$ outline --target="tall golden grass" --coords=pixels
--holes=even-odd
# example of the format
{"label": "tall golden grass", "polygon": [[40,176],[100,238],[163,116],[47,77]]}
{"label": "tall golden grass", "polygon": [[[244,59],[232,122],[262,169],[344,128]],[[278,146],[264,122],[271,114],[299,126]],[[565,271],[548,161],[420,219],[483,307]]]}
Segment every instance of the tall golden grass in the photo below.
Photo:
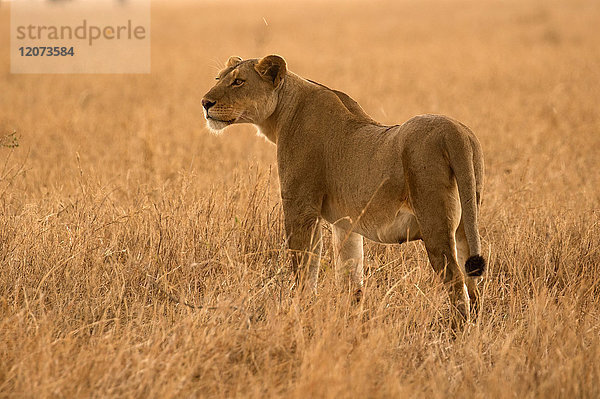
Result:
{"label": "tall golden grass", "polygon": [[[336,2],[154,4],[152,18],[152,75],[13,75],[9,73],[8,7],[0,7],[0,166],[0,397],[599,397],[600,393],[600,113],[600,63],[599,6],[597,2],[477,1]],[[290,262],[285,252],[274,146],[259,138],[249,126],[232,127],[219,137],[206,131],[199,101],[227,56],[257,57],[271,53],[282,54],[294,72],[351,94],[376,120],[397,124],[418,113],[445,113],[468,124],[481,139],[486,159],[486,182],[480,228],[489,269],[482,285],[484,302],[479,321],[454,339],[447,326],[448,302],[443,288],[432,271],[421,242],[392,247],[366,243],[367,278],[364,302],[354,306],[350,289],[335,284],[330,250],[325,251],[318,297],[304,299],[291,290]]]}

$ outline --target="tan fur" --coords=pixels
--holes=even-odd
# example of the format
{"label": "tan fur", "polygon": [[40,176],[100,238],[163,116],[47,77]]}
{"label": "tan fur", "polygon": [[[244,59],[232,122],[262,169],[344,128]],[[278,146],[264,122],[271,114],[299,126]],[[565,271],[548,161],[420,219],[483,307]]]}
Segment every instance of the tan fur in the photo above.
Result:
{"label": "tan fur", "polygon": [[348,95],[300,77],[288,71],[284,59],[272,54],[262,59],[243,60],[232,57],[203,101],[214,105],[205,110],[208,126],[215,131],[234,123],[253,123],[277,148],[277,158],[288,243],[294,255],[294,271],[298,277],[307,274],[309,287],[316,290],[321,248],[321,220],[333,223],[333,238],[336,267],[350,267],[352,279],[359,288],[363,285],[362,236],[380,243],[399,243],[423,238],[432,265],[445,283],[455,308],[466,318],[478,306],[479,298],[475,280],[466,274],[464,266],[467,257],[481,254],[480,241],[477,231],[477,214],[483,187],[483,161],[481,147],[476,137],[466,126],[445,116],[425,115],[415,117],[401,125],[385,126],[373,120]]}

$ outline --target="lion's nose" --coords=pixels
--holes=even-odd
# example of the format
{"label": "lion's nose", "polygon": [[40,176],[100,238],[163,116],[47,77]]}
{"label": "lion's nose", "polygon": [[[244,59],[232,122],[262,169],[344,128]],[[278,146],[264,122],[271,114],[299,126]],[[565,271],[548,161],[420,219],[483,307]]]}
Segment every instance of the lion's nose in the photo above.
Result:
{"label": "lion's nose", "polygon": [[202,99],[202,105],[208,113],[208,110],[217,103],[215,102],[217,101],[211,101],[207,99]]}

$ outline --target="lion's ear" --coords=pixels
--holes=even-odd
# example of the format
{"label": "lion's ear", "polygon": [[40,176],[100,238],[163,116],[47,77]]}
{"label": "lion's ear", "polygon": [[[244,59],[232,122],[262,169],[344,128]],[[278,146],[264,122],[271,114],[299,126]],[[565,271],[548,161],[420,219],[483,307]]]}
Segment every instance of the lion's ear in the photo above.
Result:
{"label": "lion's ear", "polygon": [[242,60],[242,58],[238,56],[231,56],[228,60],[226,66],[227,67],[233,67],[240,63]]}
{"label": "lion's ear", "polygon": [[277,55],[270,55],[263,58],[255,65],[255,69],[259,74],[264,79],[271,81],[276,88],[279,85],[286,73],[286,64],[285,60],[281,57]]}

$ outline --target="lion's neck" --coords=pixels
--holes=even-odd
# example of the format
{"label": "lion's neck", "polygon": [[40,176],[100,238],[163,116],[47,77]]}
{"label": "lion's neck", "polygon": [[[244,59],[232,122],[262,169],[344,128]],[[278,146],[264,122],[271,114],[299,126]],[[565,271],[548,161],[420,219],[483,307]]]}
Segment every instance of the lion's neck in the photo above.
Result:
{"label": "lion's neck", "polygon": [[257,126],[260,133],[267,137],[273,143],[277,144],[283,134],[287,132],[294,132],[299,120],[302,118],[302,112],[312,112],[312,117],[317,117],[330,118],[329,114],[315,115],[314,108],[307,104],[307,101],[313,101],[314,97],[315,91],[324,90],[329,91],[337,96],[334,101],[330,101],[329,107],[332,111],[336,107],[340,117],[345,114],[348,118],[353,118],[355,123],[362,123],[366,125],[384,126],[367,115],[357,102],[344,93],[330,89],[320,84],[310,81],[304,79],[294,73],[288,72],[279,90],[277,107],[270,117]]}
{"label": "lion's neck", "polygon": [[277,107],[270,117],[257,126],[260,132],[272,142],[277,144],[281,132],[286,131],[291,125],[295,115],[301,107],[302,100],[302,93],[304,93],[303,86],[310,86],[310,83],[293,73],[288,72],[279,90]]}

